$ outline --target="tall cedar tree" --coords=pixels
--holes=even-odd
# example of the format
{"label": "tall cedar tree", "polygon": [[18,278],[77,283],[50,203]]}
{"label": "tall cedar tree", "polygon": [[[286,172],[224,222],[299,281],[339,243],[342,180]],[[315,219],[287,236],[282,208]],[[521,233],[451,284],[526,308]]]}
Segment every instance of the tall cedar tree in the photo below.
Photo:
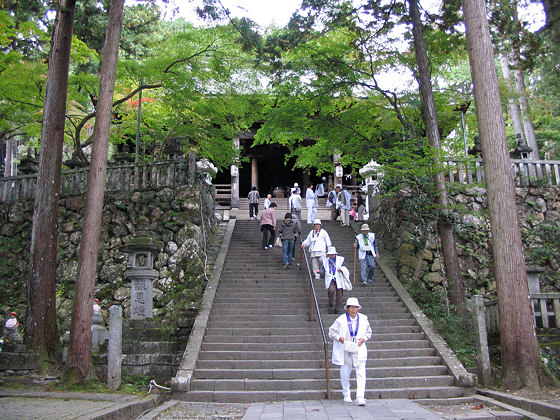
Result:
{"label": "tall cedar tree", "polygon": [[106,170],[109,142],[116,69],[121,31],[124,5],[124,0],[112,0],[109,12],[109,19],[106,31],[106,40],[103,50],[103,55],[100,78],[99,95],[89,176],[83,229],[80,249],[78,275],[74,300],[69,348],[69,361],[66,368],[67,378],[73,381],[80,381],[94,374],[91,354],[92,338],[91,330],[93,309],[92,305],[97,263],[106,174]]}
{"label": "tall cedar tree", "polygon": [[[409,0],[410,14],[413,30],[413,35],[417,65],[416,77],[418,81],[423,106],[422,113],[428,140],[434,151],[434,166],[438,169],[433,178],[437,194],[437,203],[444,212],[448,207],[448,199],[444,176],[440,169],[439,154],[441,149],[439,129],[432,87],[427,48],[424,38],[424,31],[417,0]],[[438,230],[441,241],[447,279],[449,286],[449,299],[458,314],[465,318],[467,314],[463,283],[452,225],[448,221],[446,217],[440,216],[438,220]]]}
{"label": "tall cedar tree", "polygon": [[512,174],[494,59],[494,54],[487,20],[484,0],[461,0],[467,32],[467,45],[472,77],[486,182],[498,301],[503,374],[503,388],[508,389],[518,389],[524,387],[538,387],[541,373],[539,350],[531,310],[526,270],[517,211],[515,186]]}
{"label": "tall cedar tree", "polygon": [[50,54],[41,135],[41,148],[33,217],[31,243],[31,274],[28,285],[27,296],[27,311],[25,325],[25,342],[39,354],[42,367],[47,368],[50,363],[56,361],[56,352],[59,342],[56,320],[56,267],[58,227],[58,206],[60,190],[62,154],[69,68],[74,16],[76,0],[59,0],[57,10]]}

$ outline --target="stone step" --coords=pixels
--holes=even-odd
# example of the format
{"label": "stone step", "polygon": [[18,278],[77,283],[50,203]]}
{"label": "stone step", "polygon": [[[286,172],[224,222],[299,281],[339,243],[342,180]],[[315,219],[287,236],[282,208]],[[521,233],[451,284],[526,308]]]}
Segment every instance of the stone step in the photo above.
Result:
{"label": "stone step", "polygon": [[[192,383],[192,390],[217,391],[235,391],[239,390],[250,391],[283,390],[293,390],[326,389],[325,378],[315,379],[268,379],[264,380],[256,379],[231,379],[219,378],[219,380],[207,379],[195,379]],[[367,378],[366,389],[371,390],[389,388],[405,388],[426,386],[441,387],[452,386],[454,379],[450,376],[424,376],[422,377]],[[341,388],[339,379],[331,382],[332,390],[340,390]],[[350,379],[351,387],[355,389],[355,379]]]}
{"label": "stone step", "polygon": [[[312,342],[301,342],[294,340],[290,342],[279,342],[274,343],[267,340],[264,342],[255,341],[255,337],[251,337],[251,340],[246,340],[249,342],[235,343],[226,343],[204,342],[202,345],[202,351],[244,351],[248,352],[260,351],[264,352],[273,351],[312,351],[322,347],[322,343],[318,341]],[[428,340],[407,340],[397,341],[371,341],[367,343],[368,350],[407,349],[426,349],[431,348]]]}
{"label": "stone step", "polygon": [[[314,342],[312,343],[322,342],[320,335],[312,335],[307,332],[307,334],[299,335],[289,334],[256,336],[258,335],[218,335],[214,334],[214,330],[205,335],[204,342],[207,343],[243,343],[264,342],[275,343],[304,342]],[[425,336],[424,333],[395,333],[393,334],[374,334],[370,341],[368,341],[368,345],[373,342],[387,342],[396,340],[400,342],[407,340],[424,340]]]}
{"label": "stone step", "polygon": [[[228,322],[228,326],[223,328],[209,328],[206,333],[206,337],[215,335],[222,336],[229,335],[238,337],[248,336],[278,336],[280,335],[297,336],[305,335],[310,336],[309,331],[310,333],[309,327],[298,327],[286,328],[282,327],[276,328],[270,328],[266,327],[262,328],[248,328],[244,327],[236,328],[232,328]],[[317,325],[314,325],[312,331],[316,331],[318,336],[320,336],[320,332]]]}
{"label": "stone step", "polygon": [[[295,328],[305,326],[310,331],[316,331],[320,334],[318,331],[318,326],[316,322],[302,320],[287,324],[286,322],[278,321],[260,321],[256,320],[248,321],[233,321],[221,318],[222,319],[214,319],[210,318],[208,325],[209,328],[235,328],[239,329],[262,328]],[[415,325],[415,321],[412,317],[408,319],[391,319],[369,320],[373,331],[380,327],[385,327],[407,325]],[[334,320],[334,317],[330,323],[324,320],[326,326],[330,326]]]}
{"label": "stone step", "polygon": [[[296,354],[292,351],[269,351],[265,353],[258,351],[210,351],[206,350],[199,353],[199,360],[261,360],[265,359],[278,360],[304,360],[320,358],[324,357],[322,346],[318,346],[318,350],[304,350],[300,351]],[[413,348],[411,349],[401,349],[396,353],[393,349],[368,349],[368,358],[390,358],[394,357],[399,358],[406,357],[435,356],[435,350],[431,348]]]}
{"label": "stone step", "polygon": [[[206,402],[217,402],[222,403],[226,402],[239,403],[278,401],[317,400],[326,398],[326,389],[320,389],[318,390],[271,391],[226,391],[222,392],[206,391],[190,391],[178,397],[187,401]],[[414,399],[437,398],[456,398],[464,395],[464,390],[459,387],[415,387],[413,388],[394,388],[370,390],[366,389],[366,399]],[[337,393],[332,393],[335,398],[342,399],[342,395]]]}
{"label": "stone step", "polygon": [[[299,304],[293,304],[285,303],[272,305],[272,307],[247,307],[242,305],[214,307],[212,313],[212,317],[220,316],[224,316],[243,320],[247,317],[257,318],[262,317],[272,318],[278,314],[290,314],[292,315],[309,313],[309,302],[302,302]],[[368,318],[402,318],[403,314],[406,314],[405,319],[410,317],[408,310],[403,306],[395,306],[378,304],[374,313],[368,313]]]}
{"label": "stone step", "polygon": [[[209,359],[205,360],[199,359],[197,362],[197,368],[206,369],[297,369],[295,368],[304,369],[319,368],[324,370],[324,358],[308,360],[274,360],[270,359],[266,360],[250,360],[228,359],[224,358],[222,359]],[[403,357],[370,359],[367,363],[368,368],[386,368],[409,367],[411,366],[416,367],[439,365],[442,359],[438,356],[420,356],[416,357]]]}
{"label": "stone step", "polygon": [[[283,379],[325,379],[325,369],[318,367],[301,369],[289,368],[267,369],[225,369],[221,368],[211,369],[197,369],[194,379]],[[438,376],[447,376],[447,370],[445,366],[430,365],[426,366],[402,367],[368,367],[366,370],[366,377],[371,378],[386,378],[427,376],[433,377]],[[330,370],[331,379],[340,379],[340,370],[335,368]]]}
{"label": "stone step", "polygon": [[[275,304],[280,304],[293,302],[294,305],[302,303],[309,304],[309,297],[300,293],[295,296],[295,297],[291,295],[287,297],[261,298],[259,302],[261,306],[267,306]],[[218,296],[214,301],[213,307],[230,306],[236,305],[241,306],[245,305],[250,301],[245,297],[233,296],[229,296],[226,294],[217,293]],[[365,299],[369,302],[368,307],[374,308],[378,305],[395,305],[395,307],[400,307],[405,305],[395,296],[381,297],[374,296],[374,297]],[[328,299],[318,299],[320,303],[326,303]]]}
{"label": "stone step", "polygon": [[262,343],[267,342],[273,344],[298,342],[299,343],[322,343],[321,337],[318,335],[312,335],[308,334],[302,335],[295,335],[291,334],[259,336],[251,335],[234,335],[236,336],[228,335],[206,335],[204,339],[204,343],[209,344],[226,344],[249,343]]}

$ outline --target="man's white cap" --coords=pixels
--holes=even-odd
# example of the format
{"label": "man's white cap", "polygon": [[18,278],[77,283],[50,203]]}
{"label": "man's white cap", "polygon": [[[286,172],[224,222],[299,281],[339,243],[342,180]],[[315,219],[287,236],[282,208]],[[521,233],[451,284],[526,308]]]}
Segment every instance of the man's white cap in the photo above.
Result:
{"label": "man's white cap", "polygon": [[314,225],[322,225],[321,220],[319,219],[315,219],[313,222]]}
{"label": "man's white cap", "polygon": [[348,297],[345,307],[346,310],[348,306],[356,306],[360,309],[362,308],[360,304],[359,303],[358,299],[354,297],[350,297],[349,299]]}

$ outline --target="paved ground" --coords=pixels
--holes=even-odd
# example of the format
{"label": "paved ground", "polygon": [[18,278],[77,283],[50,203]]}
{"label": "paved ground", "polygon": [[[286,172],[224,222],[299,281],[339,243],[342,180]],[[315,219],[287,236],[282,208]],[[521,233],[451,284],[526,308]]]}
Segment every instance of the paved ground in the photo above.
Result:
{"label": "paved ground", "polygon": [[179,419],[199,420],[214,419],[249,420],[357,420],[380,419],[417,419],[436,420],[442,418],[409,400],[379,400],[369,401],[365,407],[359,407],[354,404],[344,403],[339,400],[323,400],[319,401],[291,401],[267,403],[237,404],[211,404],[170,401],[157,409],[140,418],[143,420],[152,419],[164,420]]}
{"label": "paved ground", "polygon": [[89,420],[98,419],[134,419],[143,412],[157,407],[159,396],[138,397],[133,395],[105,394],[72,392],[53,392],[31,391],[11,389],[7,390],[0,389],[0,420],[48,420],[71,419]]}

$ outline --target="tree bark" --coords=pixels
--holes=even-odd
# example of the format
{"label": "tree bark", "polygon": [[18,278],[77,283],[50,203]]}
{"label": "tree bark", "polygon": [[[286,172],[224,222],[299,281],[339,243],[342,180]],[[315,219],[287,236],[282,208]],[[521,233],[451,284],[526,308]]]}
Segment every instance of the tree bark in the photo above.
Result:
{"label": "tree bark", "polygon": [[531,160],[539,160],[540,154],[531,115],[523,73],[523,72],[519,67],[519,60],[513,60],[516,67],[513,71],[517,93],[519,96],[519,102],[523,119],[523,125],[526,136],[525,136],[527,145],[533,149],[530,155]]}
{"label": "tree bark", "polygon": [[509,91],[508,100],[508,105],[507,107],[509,116],[511,118],[514,130],[514,134],[517,136],[518,134],[522,136],[522,138],[526,138],[524,131],[518,102],[514,96],[512,96],[516,90],[515,91],[514,87],[512,83],[512,79],[508,61],[507,57],[504,53],[500,53],[499,55],[502,71],[503,76]]}
{"label": "tree bark", "polygon": [[[529,155],[532,160],[538,160],[540,156],[538,145],[531,116],[528,98],[523,73],[521,66],[521,55],[518,42],[513,42],[513,70],[516,88],[519,98],[519,103],[522,114],[525,133],[526,144],[533,149]],[[513,19],[515,27],[519,32],[515,34],[516,38],[522,29],[518,16],[518,2],[514,0],[512,2]]]}
{"label": "tree bark", "polygon": [[474,93],[486,182],[498,300],[503,376],[503,387],[507,389],[517,389],[523,387],[538,387],[541,373],[539,350],[532,317],[526,271],[517,212],[515,188],[508,151],[493,50],[488,25],[484,0],[461,0],[467,32],[467,45],[474,89]]}
{"label": "tree bark", "polygon": [[[446,211],[448,204],[444,175],[440,168],[439,154],[441,150],[440,137],[435,105],[432,88],[427,49],[423,35],[424,31],[417,0],[409,0],[411,21],[413,25],[413,32],[415,51],[418,69],[416,73],[423,105],[422,113],[428,140],[434,151],[434,166],[437,172],[433,175],[437,198],[437,204],[441,210]],[[444,217],[439,217],[437,226],[441,242],[446,276],[449,286],[449,301],[454,306],[456,313],[465,318],[467,314],[463,283],[452,225],[450,225]]]}
{"label": "tree bark", "polygon": [[93,296],[96,273],[101,222],[111,121],[113,96],[120,35],[121,35],[124,0],[112,0],[109,13],[109,18],[103,50],[103,59],[101,69],[99,95],[90,168],[88,180],[88,186],[79,260],[78,277],[74,300],[69,348],[69,360],[65,373],[70,380],[80,381],[94,374],[91,354],[92,342],[91,330],[93,309]]}
{"label": "tree bark", "polygon": [[58,204],[60,192],[60,183],[69,67],[74,15],[76,0],[59,0],[49,60],[42,126],[40,155],[33,217],[31,243],[31,271],[27,291],[27,311],[25,325],[25,341],[31,348],[39,353],[42,368],[47,368],[50,363],[56,361],[56,352],[59,346],[59,339],[56,321],[56,269],[58,222]]}

